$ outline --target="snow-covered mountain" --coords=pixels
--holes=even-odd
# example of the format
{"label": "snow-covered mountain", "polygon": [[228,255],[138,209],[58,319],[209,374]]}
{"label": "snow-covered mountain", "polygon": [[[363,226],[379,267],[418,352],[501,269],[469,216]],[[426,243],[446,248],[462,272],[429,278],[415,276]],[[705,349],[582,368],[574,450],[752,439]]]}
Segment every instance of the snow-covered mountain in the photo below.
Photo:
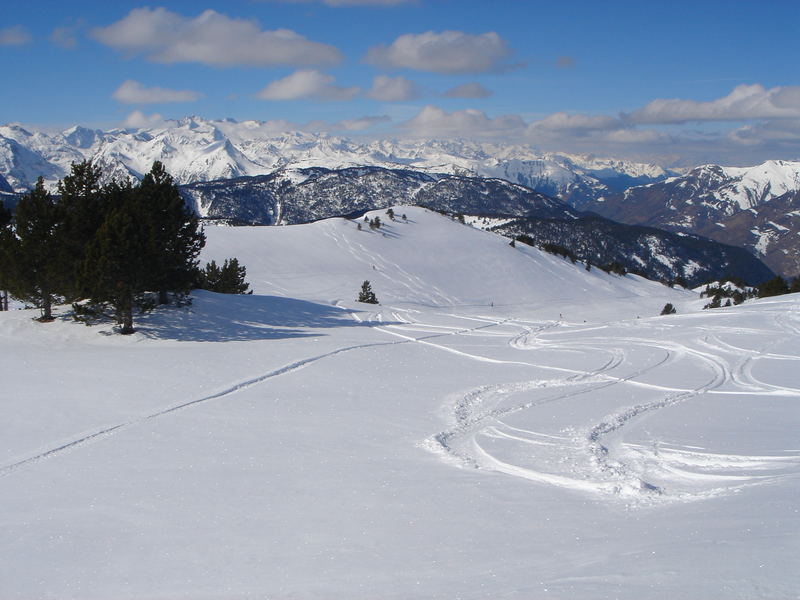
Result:
{"label": "snow-covered mountain", "polygon": [[800,274],[800,262],[797,239],[800,229],[800,162],[772,160],[756,166],[743,168],[708,165],[696,168],[685,175],[646,185],[631,188],[621,193],[590,204],[591,210],[621,222],[647,225],[675,231],[685,231],[703,235],[727,244],[745,247],[764,260],[771,268],[785,275]]}
{"label": "snow-covered mountain", "polygon": [[530,146],[484,143],[462,140],[386,140],[358,142],[347,138],[299,132],[278,133],[267,123],[257,121],[207,120],[197,117],[190,117],[149,128],[135,129],[92,130],[77,126],[58,133],[31,131],[18,125],[0,126],[0,171],[17,191],[29,188],[40,174],[51,186],[68,172],[71,163],[88,157],[103,167],[108,177],[139,177],[148,170],[154,160],[161,160],[180,184],[251,175],[265,175],[282,168],[377,166],[388,168],[408,168],[424,172],[502,178],[566,200],[578,208],[597,197],[610,194],[633,185],[661,180],[671,174],[658,166],[589,156],[539,152]]}
{"label": "snow-covered mountain", "polygon": [[394,204],[415,204],[442,211],[478,214],[498,214],[567,219],[575,219],[579,214],[565,203],[520,185],[503,180],[459,175],[431,174],[412,170],[362,166],[339,169],[316,168],[280,169],[268,175],[202,182],[181,186],[181,193],[202,217],[239,223],[268,225],[302,223],[330,217],[389,207]]}

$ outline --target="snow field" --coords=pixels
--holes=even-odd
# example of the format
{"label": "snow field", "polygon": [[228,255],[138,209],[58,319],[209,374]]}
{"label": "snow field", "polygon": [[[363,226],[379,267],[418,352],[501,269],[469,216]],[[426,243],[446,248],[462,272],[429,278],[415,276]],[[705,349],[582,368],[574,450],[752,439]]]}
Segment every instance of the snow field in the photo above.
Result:
{"label": "snow field", "polygon": [[[350,598],[790,598],[800,590],[796,557],[800,548],[798,411],[800,343],[799,297],[789,296],[700,313],[698,295],[635,278],[611,276],[517,245],[417,208],[396,207],[410,218],[372,233],[340,218],[297,227],[208,228],[207,260],[235,256],[247,267],[254,296],[229,297],[197,291],[191,308],[156,311],[138,322],[139,332],[124,338],[63,320],[42,326],[23,310],[0,315],[5,414],[0,433],[0,598]],[[370,279],[381,305],[353,302],[363,279]],[[655,317],[667,301],[677,305],[678,315]]]}

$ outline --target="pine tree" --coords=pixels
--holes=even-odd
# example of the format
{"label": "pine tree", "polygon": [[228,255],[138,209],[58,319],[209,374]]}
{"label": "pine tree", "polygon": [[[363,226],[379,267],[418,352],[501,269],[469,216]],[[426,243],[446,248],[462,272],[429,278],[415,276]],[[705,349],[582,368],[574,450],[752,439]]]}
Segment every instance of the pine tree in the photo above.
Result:
{"label": "pine tree", "polygon": [[58,183],[59,205],[63,215],[63,226],[59,229],[60,257],[59,279],[54,287],[59,293],[69,299],[76,299],[85,295],[78,283],[83,280],[80,275],[86,258],[86,251],[106,218],[109,205],[107,199],[109,194],[101,187],[102,170],[90,161],[71,164],[71,173]]}
{"label": "pine tree", "polygon": [[152,280],[153,266],[148,259],[152,256],[151,232],[140,224],[142,206],[137,191],[130,183],[109,185],[108,193],[114,203],[88,246],[79,276],[78,285],[93,303],[109,303],[113,308],[115,317],[120,325],[122,334],[133,333],[133,311],[136,297],[147,289]]}
{"label": "pine tree", "polygon": [[199,222],[195,214],[186,206],[173,179],[167,172],[161,162],[155,160],[149,173],[145,175],[138,188],[141,208],[140,222],[148,229],[150,236],[150,245],[151,279],[149,288],[159,293],[159,304],[168,303],[168,292],[188,293],[194,283],[197,266],[197,258],[205,242],[205,237],[199,226]]}
{"label": "pine tree", "polygon": [[56,288],[65,281],[60,260],[63,249],[59,231],[63,223],[62,212],[45,188],[43,178],[39,177],[33,190],[22,197],[17,205],[14,236],[8,239],[8,257],[7,286],[14,297],[37,306],[41,311],[41,321],[51,321]]}
{"label": "pine tree", "polygon": [[395,214],[392,208],[388,208],[390,209],[387,209],[386,214],[389,218],[390,220],[394,221],[395,219]]}
{"label": "pine tree", "polygon": [[765,282],[758,286],[758,297],[761,298],[781,295],[789,293],[789,287],[784,279],[779,276],[777,276]]}
{"label": "pine tree", "polygon": [[666,303],[662,310],[660,314],[663,316],[663,315],[667,315],[674,314],[677,312],[675,307],[670,303]]}
{"label": "pine tree", "polygon": [[376,296],[372,290],[370,282],[367,280],[365,280],[362,285],[358,298],[358,302],[374,304],[379,304],[378,300]]}
{"label": "pine tree", "polygon": [[246,275],[246,268],[239,265],[238,259],[234,258],[230,258],[225,260],[222,267],[218,266],[214,260],[206,264],[205,268],[197,271],[197,280],[196,284],[199,289],[203,289],[219,293],[232,294],[252,294],[252,290],[248,290],[249,284],[245,281]]}
{"label": "pine tree", "polygon": [[10,211],[6,209],[4,203],[0,202],[0,290],[0,311],[8,311],[8,287],[7,283],[10,276],[11,262],[11,252],[15,239],[11,227],[12,215]]}

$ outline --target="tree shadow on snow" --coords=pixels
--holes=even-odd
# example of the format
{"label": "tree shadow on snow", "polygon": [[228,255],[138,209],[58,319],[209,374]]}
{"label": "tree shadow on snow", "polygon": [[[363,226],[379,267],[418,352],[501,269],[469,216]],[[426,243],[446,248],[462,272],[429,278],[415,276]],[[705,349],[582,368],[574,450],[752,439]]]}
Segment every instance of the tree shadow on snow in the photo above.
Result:
{"label": "tree shadow on snow", "polygon": [[185,341],[245,341],[313,337],[322,335],[316,329],[339,327],[361,327],[370,325],[357,322],[345,311],[336,307],[297,299],[273,296],[253,295],[230,295],[194,290],[192,306],[180,308],[172,307],[163,308],[136,318],[136,330],[142,335],[155,339]]}

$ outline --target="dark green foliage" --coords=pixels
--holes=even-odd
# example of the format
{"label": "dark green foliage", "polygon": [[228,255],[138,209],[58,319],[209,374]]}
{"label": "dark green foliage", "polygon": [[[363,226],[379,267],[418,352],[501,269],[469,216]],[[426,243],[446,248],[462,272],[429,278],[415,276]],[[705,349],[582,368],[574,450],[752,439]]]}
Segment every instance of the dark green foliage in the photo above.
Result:
{"label": "dark green foliage", "polygon": [[[47,194],[41,178],[33,191],[18,204],[15,234],[6,227],[0,229],[0,274],[14,295],[41,308],[43,320],[51,318],[51,306],[56,296],[74,301],[76,319],[110,315],[121,324],[123,333],[132,333],[134,306],[142,310],[155,306],[155,297],[146,292],[157,292],[160,302],[166,301],[168,292],[187,293],[194,282],[198,255],[205,241],[197,219],[186,207],[172,179],[158,161],[140,184],[113,182],[101,188],[101,171],[89,161],[72,165],[71,172],[59,185],[60,198],[57,203]],[[235,273],[239,273],[237,264],[230,268]]]}
{"label": "dark green foliage", "polygon": [[390,209],[387,209],[386,214],[389,218],[390,220],[394,221],[395,219],[395,214],[392,208],[388,208]]}
{"label": "dark green foliage", "polygon": [[509,244],[512,248],[516,248],[515,239],[512,238],[512,239]]}
{"label": "dark green foliage", "polygon": [[252,294],[252,290],[248,291],[249,285],[245,280],[246,276],[246,268],[239,265],[238,259],[234,258],[230,258],[225,260],[221,268],[213,260],[205,266],[203,270],[198,270],[196,274],[197,278],[196,285],[197,288],[225,294]]}
{"label": "dark green foliage", "polygon": [[113,309],[115,318],[120,325],[122,334],[133,333],[133,310],[136,297],[148,288],[153,279],[152,275],[153,267],[151,262],[153,254],[151,231],[139,223],[142,213],[142,202],[137,190],[128,183],[123,185],[115,184],[108,194],[114,197],[114,203],[87,249],[79,279],[79,286],[93,303],[109,303]]}
{"label": "dark green foliage", "polygon": [[677,311],[675,307],[670,303],[666,303],[661,312],[660,315],[665,315],[676,314]]}
{"label": "dark green foliage", "polygon": [[600,268],[607,273],[613,273],[622,276],[626,275],[627,271],[625,267],[620,263],[616,261],[612,261],[612,262]]}
{"label": "dark green foliage", "polygon": [[524,234],[522,234],[515,237],[516,240],[522,243],[527,245],[532,246],[536,243],[535,242],[531,236]]}
{"label": "dark green foliage", "polygon": [[758,286],[758,297],[761,298],[781,295],[789,293],[789,287],[784,279],[780,276],[776,276]]}
{"label": "dark green foliage", "polygon": [[[566,258],[570,259],[573,264],[577,261],[578,257],[573,252],[567,248],[558,244],[552,243],[544,243],[540,246],[540,249],[546,252]],[[526,237],[530,242],[526,241],[524,242],[533,245],[534,241],[530,236],[518,236],[518,240],[522,241],[522,237]]]}
{"label": "dark green foliage", "polygon": [[39,177],[34,189],[21,198],[16,209],[16,222],[13,236],[9,231],[4,233],[3,243],[5,258],[4,281],[6,287],[12,296],[40,308],[42,321],[52,321],[52,306],[55,301],[56,290],[64,281],[62,274],[61,254],[63,247],[60,229],[63,221],[61,210],[45,188],[43,179]]}
{"label": "dark green foliage", "polygon": [[402,217],[401,217],[404,222],[407,221],[407,217],[406,214],[403,214]]}
{"label": "dark green foliage", "polygon": [[204,233],[200,230],[197,217],[186,206],[172,178],[166,171],[162,163],[155,161],[150,172],[146,174],[138,188],[141,208],[141,226],[148,229],[150,249],[151,278],[148,288],[159,292],[159,303],[166,304],[168,297],[167,292],[188,293],[194,282],[197,266],[196,260],[205,242]]}
{"label": "dark green foliage", "polygon": [[370,282],[367,280],[365,280],[362,285],[357,301],[362,303],[379,304],[378,300],[376,296],[372,290]]}
{"label": "dark green foliage", "polygon": [[790,293],[795,293],[800,292],[800,277],[795,277],[791,284],[790,289],[789,288]]}
{"label": "dark green foliage", "polygon": [[585,268],[586,271],[589,272],[591,271],[591,261],[587,259],[586,261]]}
{"label": "dark green foliage", "polygon": [[703,309],[708,309],[719,308],[721,305],[721,300],[722,296],[720,294],[716,294],[712,299],[712,301],[704,306]]}
{"label": "dark green foliage", "polygon": [[59,230],[61,249],[59,257],[61,278],[53,284],[60,294],[70,299],[76,299],[84,296],[86,292],[78,287],[87,249],[106,217],[109,205],[108,196],[100,186],[102,175],[101,169],[89,161],[72,164],[70,174],[57,184],[60,197],[59,206],[62,213],[63,222]]}
{"label": "dark green foliage", "polygon": [[382,224],[380,219],[377,215],[373,219],[368,221],[371,230],[375,230],[380,228]]}

